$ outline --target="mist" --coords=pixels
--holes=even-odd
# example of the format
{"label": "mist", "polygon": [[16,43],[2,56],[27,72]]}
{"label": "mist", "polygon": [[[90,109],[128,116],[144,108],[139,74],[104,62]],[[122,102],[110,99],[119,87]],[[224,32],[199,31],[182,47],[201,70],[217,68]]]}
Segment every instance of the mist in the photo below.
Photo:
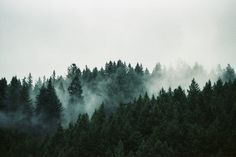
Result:
{"label": "mist", "polygon": [[[62,103],[64,109],[62,114],[64,118],[63,125],[66,128],[70,122],[75,122],[77,119],[79,114],[83,113],[87,113],[91,117],[94,111],[103,103],[109,108],[113,109],[117,107],[121,103],[127,103],[137,99],[140,95],[144,95],[146,91],[149,96],[158,96],[160,90],[163,89],[167,91],[170,88],[174,89],[180,86],[187,92],[190,84],[193,79],[199,84],[200,89],[210,80],[213,84],[219,79],[226,81],[224,77],[226,70],[219,65],[214,69],[210,70],[206,70],[203,66],[197,63],[193,66],[191,66],[186,63],[182,61],[177,63],[173,66],[167,66],[157,63],[153,71],[149,73],[148,69],[143,68],[144,76],[140,76],[134,75],[136,77],[141,77],[141,81],[137,85],[134,77],[130,82],[116,82],[117,77],[121,76],[128,80],[129,78],[129,71],[127,68],[124,75],[119,74],[118,66],[113,74],[106,77],[102,77],[101,75],[97,75],[94,79],[88,82],[82,81],[83,98],[83,102],[78,102],[71,108],[69,101],[70,95],[67,89],[72,80],[65,79],[61,79],[62,82],[55,84],[56,93],[58,97]],[[63,90],[58,86],[62,85],[59,83],[63,83]],[[112,62],[112,64],[118,65],[119,60],[118,62]],[[131,95],[127,95],[127,90],[132,94]],[[132,82],[135,82],[134,86],[132,86]],[[120,88],[116,86],[124,87],[125,88]],[[130,90],[130,87],[135,89]],[[115,93],[110,92],[115,90]],[[89,72],[91,70],[86,68]],[[103,67],[99,70],[102,71]],[[123,64],[126,65],[125,61]],[[57,77],[62,78],[62,76]]]}
{"label": "mist", "polygon": [[142,157],[165,156],[236,156],[236,75],[235,71],[236,65],[236,0],[108,0],[0,0],[0,148],[0,156],[34,157],[72,157],[76,156],[85,157]]}
{"label": "mist", "polygon": [[[37,108],[37,98],[43,85],[47,85],[49,78],[53,76],[51,71],[56,70],[53,84],[57,95],[62,105],[62,123],[65,128],[71,122],[75,122],[80,113],[87,113],[91,117],[95,109],[102,104],[109,106],[109,110],[113,110],[121,103],[126,103],[134,100],[141,95],[148,94],[157,96],[162,87],[167,91],[169,87],[173,89],[179,86],[186,90],[194,77],[201,89],[209,79],[214,82],[220,78],[224,79],[225,67],[229,62],[235,69],[236,45],[236,20],[236,5],[234,0],[194,0],[190,1],[184,0],[161,0],[157,1],[127,0],[114,1],[106,0],[99,1],[91,0],[86,1],[46,0],[20,0],[0,0],[0,77],[6,77],[9,83],[13,75],[22,78],[31,73],[35,82],[30,94],[33,108]],[[72,63],[76,63],[77,68],[81,70],[80,82],[82,93],[78,94],[82,98],[69,94],[68,89],[74,79],[66,76],[68,72],[66,67]],[[103,66],[109,59],[113,61],[111,65]],[[113,64],[118,59],[124,61],[117,66],[118,62]],[[2,112],[4,119],[10,118]],[[137,61],[140,65],[135,69]],[[217,67],[219,63],[224,68]],[[36,118],[32,123],[38,123]],[[72,99],[76,100],[71,106]],[[97,66],[97,71],[93,68]],[[130,68],[128,63],[132,64]]]}
{"label": "mist", "polygon": [[180,85],[186,91],[194,78],[197,83],[198,83],[200,88],[204,86],[207,81],[211,80],[213,83],[223,76],[223,71],[220,65],[217,67],[213,69],[209,70],[205,69],[201,64],[196,63],[192,66],[191,66],[186,63],[182,61],[176,63],[175,66],[170,66],[168,67],[164,65],[164,66],[159,63],[156,65],[151,75],[150,79],[146,82],[146,86],[147,90],[150,94],[158,94],[159,90],[163,89],[168,90],[168,88],[172,88],[172,89],[176,88]]}
{"label": "mist", "polygon": [[183,60],[192,66],[197,62],[209,70],[215,67],[219,64],[224,65],[229,64],[236,65],[235,58],[236,42],[236,23],[234,19],[236,18],[235,0],[193,0],[189,1],[185,0],[157,0],[159,1],[125,0],[116,1],[104,0],[99,1],[93,0],[80,0],[76,1],[56,0],[0,0],[0,68],[1,66],[0,76],[10,78],[14,75],[21,77],[26,76],[30,71],[36,78],[45,75],[49,77],[52,71],[56,68],[58,74],[65,75],[66,72],[65,67],[74,62],[82,69],[86,64],[89,68],[100,67],[107,61],[120,59],[133,64],[139,62],[149,69],[152,69],[158,60],[165,65],[175,64],[176,60]]}
{"label": "mist", "polygon": [[[87,114],[91,118],[95,110],[99,108],[102,103],[108,112],[113,112],[121,104],[132,102],[141,96],[144,96],[146,92],[151,98],[152,94],[156,98],[162,88],[168,92],[169,88],[174,89],[180,86],[186,93],[193,78],[198,84],[201,90],[210,79],[213,84],[220,79],[225,82],[229,81],[236,77],[234,69],[229,64],[225,67],[218,66],[210,71],[205,69],[202,65],[195,63],[195,65],[191,66],[182,61],[178,62],[173,66],[168,66],[157,63],[151,72],[139,63],[133,66],[119,60],[115,61],[106,62],[105,66],[99,69],[97,68],[90,69],[87,67],[81,69],[74,64],[68,67],[68,71],[66,76],[57,75],[55,71],[51,74],[50,78],[58,98],[62,106],[62,110],[60,114],[61,118],[59,123],[65,128],[76,122],[80,114]],[[17,99],[15,100],[8,100],[9,95],[4,97],[3,105],[7,106],[0,113],[1,120],[0,123],[0,127],[5,128],[17,128],[20,126],[25,126],[20,130],[34,130],[39,127],[40,127],[47,131],[58,122],[50,122],[49,125],[44,122],[40,121],[41,114],[37,116],[33,113],[29,115],[25,115],[25,109],[18,100],[22,100],[17,96],[10,99]],[[39,96],[43,87],[47,87],[50,79],[44,78],[39,78],[32,85],[28,84],[33,87],[28,90],[32,109],[37,111]],[[14,111],[7,109],[11,104],[12,103],[20,108]],[[9,85],[9,89],[14,87],[14,92],[20,90],[14,86],[12,80]],[[70,90],[71,86],[74,89],[72,94]],[[28,78],[29,79],[33,80],[30,74]],[[18,81],[19,87],[21,82],[19,79]],[[25,78],[21,81],[25,83]]]}

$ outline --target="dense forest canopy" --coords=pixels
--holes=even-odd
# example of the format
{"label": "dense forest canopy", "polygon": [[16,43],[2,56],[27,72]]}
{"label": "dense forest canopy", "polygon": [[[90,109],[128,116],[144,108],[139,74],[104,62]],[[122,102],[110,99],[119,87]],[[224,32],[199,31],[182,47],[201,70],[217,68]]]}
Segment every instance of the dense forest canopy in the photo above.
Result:
{"label": "dense forest canopy", "polygon": [[207,73],[202,66],[196,64],[192,67],[184,65],[179,68],[167,68],[158,63],[152,72],[138,64],[134,67],[119,60],[120,61],[106,63],[104,68],[84,69],[78,68],[76,64],[69,65],[66,77],[56,75],[55,70],[50,78],[40,78],[34,83],[31,74],[21,80],[15,76],[8,82],[4,77],[0,81],[0,154],[4,156],[47,156],[51,157],[78,156],[122,157],[165,156],[236,156],[236,128],[235,124],[236,120],[236,75],[234,69],[229,65],[224,69],[218,67],[216,72]]}

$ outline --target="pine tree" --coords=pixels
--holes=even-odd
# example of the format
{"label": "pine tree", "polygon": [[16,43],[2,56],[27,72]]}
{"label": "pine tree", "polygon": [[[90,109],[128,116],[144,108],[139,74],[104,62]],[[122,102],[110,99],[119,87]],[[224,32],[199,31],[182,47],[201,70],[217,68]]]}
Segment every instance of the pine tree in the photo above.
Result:
{"label": "pine tree", "polygon": [[70,98],[70,103],[72,103],[72,104],[77,102],[77,103],[81,102],[83,97],[82,94],[83,91],[82,90],[81,82],[79,76],[76,76],[72,81],[68,89],[68,91],[70,95],[71,99]]}
{"label": "pine tree", "polygon": [[32,103],[30,98],[29,91],[30,85],[26,82],[26,78],[24,78],[22,82],[22,88],[20,94],[20,102],[23,114],[27,117],[29,118],[31,117],[33,112]]}
{"label": "pine tree", "polygon": [[201,90],[200,90],[199,86],[193,78],[191,85],[189,86],[188,95],[188,106],[189,110],[188,115],[190,121],[193,122],[198,122],[196,121],[200,122],[201,121],[200,118],[201,117],[200,106],[202,103],[201,96],[200,98],[201,94]]}
{"label": "pine tree", "polygon": [[195,103],[197,103],[199,97],[200,91],[199,85],[196,83],[195,79],[193,79],[190,86],[189,87],[188,93],[188,97],[190,101],[190,102]]}
{"label": "pine tree", "polygon": [[7,85],[7,80],[4,78],[3,77],[0,81],[0,111],[4,110],[5,108],[6,110],[6,105],[7,91],[8,86]]}
{"label": "pine tree", "polygon": [[59,100],[56,94],[54,87],[53,87],[51,79],[50,78],[47,89],[48,96],[51,100],[50,99],[50,104],[48,105],[51,105],[47,108],[49,108],[49,111],[50,115],[56,119],[60,120],[61,117],[62,105]]}
{"label": "pine tree", "polygon": [[20,106],[19,105],[20,99],[19,101],[20,97],[21,84],[20,80],[18,80],[16,76],[14,77],[13,77],[10,83],[8,95],[7,100],[7,111],[12,112],[16,112],[19,108]]}
{"label": "pine tree", "polygon": [[229,82],[227,81],[233,81],[236,77],[235,71],[234,70],[231,66],[229,63],[223,73],[223,81]]}
{"label": "pine tree", "polygon": [[36,110],[36,115],[39,116],[43,116],[43,114],[46,114],[46,110],[45,112],[47,105],[47,104],[49,100],[47,100],[48,98],[46,97],[48,97],[47,93],[47,89],[44,84],[43,85],[40,90],[38,97],[37,95],[36,104],[37,102],[36,107],[36,108],[35,112]]}
{"label": "pine tree", "polygon": [[33,78],[31,73],[29,73],[28,77],[26,83],[27,81],[28,86],[28,90],[29,96],[33,98],[34,93],[33,92],[33,87],[34,89],[33,84]]}
{"label": "pine tree", "polygon": [[174,90],[174,95],[173,96],[175,100],[176,101],[177,101],[182,104],[182,103],[186,102],[186,95],[183,89],[179,86],[178,88]]}
{"label": "pine tree", "polygon": [[[91,71],[87,66],[86,64],[85,68],[82,73],[82,80],[87,83],[89,84],[91,82],[92,78],[92,72]],[[79,76],[80,78],[80,75],[76,75]]]}
{"label": "pine tree", "polygon": [[144,73],[143,69],[142,64],[138,64],[138,62],[135,67],[135,72],[139,75],[143,75]]}
{"label": "pine tree", "polygon": [[39,94],[37,98],[36,113],[36,114],[42,122],[46,123],[47,124],[53,123],[54,127],[58,126],[60,122],[61,118],[62,106],[58,98],[57,97],[56,93],[51,81],[51,77],[48,82],[48,85],[46,89],[44,86],[41,89]]}
{"label": "pine tree", "polygon": [[39,77],[34,86],[32,94],[32,98],[35,103],[35,101],[38,94],[39,96],[40,91],[41,87],[42,89],[43,83],[40,77]]}
{"label": "pine tree", "polygon": [[108,76],[112,75],[115,71],[115,65],[111,62],[113,61],[109,61],[109,63],[106,63],[105,68],[105,69],[107,76]]}
{"label": "pine tree", "polygon": [[33,84],[33,78],[31,74],[32,73],[29,73],[27,82],[29,87],[29,90],[32,90]]}
{"label": "pine tree", "polygon": [[68,88],[69,97],[67,109],[67,113],[70,115],[70,119],[73,121],[77,119],[78,113],[81,112],[82,108],[77,105],[79,105],[83,104],[82,88],[80,78],[80,73],[77,73],[73,78],[71,83],[70,84]]}
{"label": "pine tree", "polygon": [[51,80],[53,85],[55,85],[56,79],[56,73],[54,69],[51,77],[52,79]]}
{"label": "pine tree", "polygon": [[73,63],[68,69],[67,75],[67,79],[68,78],[72,80],[74,77],[79,76],[81,75],[81,71],[80,70],[77,66],[77,65]]}

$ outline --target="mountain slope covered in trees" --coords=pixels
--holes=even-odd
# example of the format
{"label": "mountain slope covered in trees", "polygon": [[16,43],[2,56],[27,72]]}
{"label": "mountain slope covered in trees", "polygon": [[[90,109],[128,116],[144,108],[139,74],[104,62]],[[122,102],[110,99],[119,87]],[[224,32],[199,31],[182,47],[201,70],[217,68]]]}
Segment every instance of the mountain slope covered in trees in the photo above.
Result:
{"label": "mountain slope covered in trees", "polygon": [[[4,77],[0,82],[0,156],[22,156],[69,157],[73,156],[90,157],[98,156],[103,157],[141,157],[145,156],[150,157],[155,156],[236,156],[236,126],[234,125],[236,121],[236,82],[234,69],[229,65],[216,76],[220,78],[215,82],[207,81],[205,85],[201,88],[194,78],[186,91],[182,86],[172,89],[160,89],[158,95],[150,95],[149,86],[153,83],[154,79],[159,78],[160,83],[163,83],[164,76],[169,74],[158,65],[151,74],[148,70],[143,70],[142,65],[138,64],[134,68],[130,65],[126,66],[127,65],[120,61],[117,62],[110,62],[106,64],[105,68],[91,70],[86,67],[82,72],[74,63],[69,67],[66,78],[56,76],[55,71],[50,79],[39,80],[33,85],[31,75],[21,81],[17,77],[13,77],[9,85]],[[197,72],[202,75],[200,67],[187,71],[190,72]],[[187,74],[182,74],[184,75],[194,76]]]}

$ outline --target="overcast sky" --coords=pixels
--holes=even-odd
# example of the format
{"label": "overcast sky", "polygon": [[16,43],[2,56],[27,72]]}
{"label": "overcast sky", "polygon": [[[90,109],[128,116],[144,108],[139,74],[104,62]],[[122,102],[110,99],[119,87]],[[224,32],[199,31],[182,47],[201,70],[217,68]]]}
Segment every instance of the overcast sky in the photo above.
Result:
{"label": "overcast sky", "polygon": [[140,62],[151,70],[157,62],[167,65],[173,64],[179,60],[183,60],[190,64],[198,62],[208,68],[214,67],[218,64],[224,65],[230,62],[235,68],[236,62],[236,0],[0,0],[0,77],[5,77],[9,78],[15,74],[22,78],[30,72],[36,77],[45,75],[48,76],[55,69],[58,74],[64,75],[68,66],[74,62],[82,68],[86,65],[90,67],[98,66],[99,67],[103,66],[106,61],[120,59],[133,64]]}

